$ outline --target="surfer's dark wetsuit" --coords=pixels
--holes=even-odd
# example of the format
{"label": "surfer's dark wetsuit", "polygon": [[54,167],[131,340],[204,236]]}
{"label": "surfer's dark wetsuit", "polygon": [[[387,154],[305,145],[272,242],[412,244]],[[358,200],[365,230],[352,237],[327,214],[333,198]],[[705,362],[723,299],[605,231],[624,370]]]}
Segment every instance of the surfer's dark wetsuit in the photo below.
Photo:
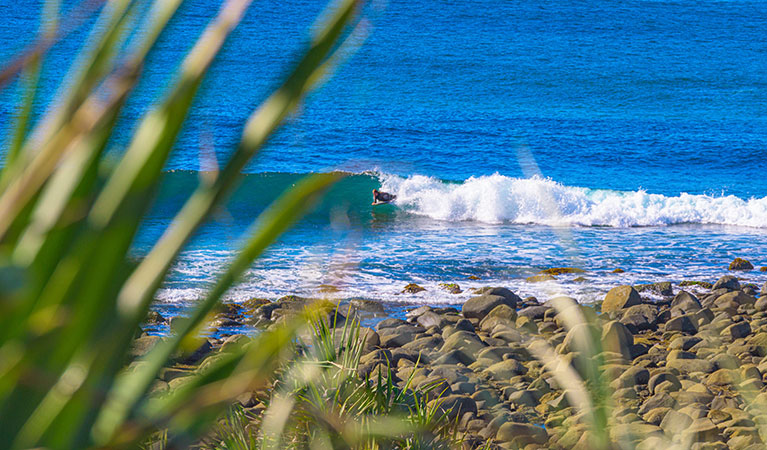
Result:
{"label": "surfer's dark wetsuit", "polygon": [[396,197],[397,196],[386,192],[382,192],[375,189],[373,191],[374,198],[374,202],[389,202],[395,199]]}

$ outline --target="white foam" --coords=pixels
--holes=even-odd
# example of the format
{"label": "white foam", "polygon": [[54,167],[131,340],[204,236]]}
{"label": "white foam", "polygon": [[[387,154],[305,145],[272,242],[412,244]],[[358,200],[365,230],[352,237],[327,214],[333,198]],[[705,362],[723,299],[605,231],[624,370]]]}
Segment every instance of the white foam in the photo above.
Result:
{"label": "white foam", "polygon": [[382,190],[398,195],[395,204],[410,212],[445,221],[476,221],[488,223],[504,223],[537,224],[557,226],[606,226],[613,227],[658,226],[688,223],[697,224],[713,224],[767,228],[767,197],[745,200],[732,195],[726,196],[692,195],[684,193],[678,196],[667,196],[640,191],[624,192],[567,186],[548,179],[536,177],[524,179],[496,175],[472,177],[460,183],[449,183],[430,177],[417,175],[405,178],[382,174]]}

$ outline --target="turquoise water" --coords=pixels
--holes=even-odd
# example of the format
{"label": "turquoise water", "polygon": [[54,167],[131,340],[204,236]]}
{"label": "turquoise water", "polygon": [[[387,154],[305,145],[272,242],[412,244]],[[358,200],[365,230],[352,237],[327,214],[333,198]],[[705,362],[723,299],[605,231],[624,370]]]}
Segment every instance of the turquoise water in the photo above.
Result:
{"label": "turquoise water", "polygon": [[[497,283],[543,299],[562,292],[592,302],[615,284],[690,279],[713,280],[725,273],[727,265],[736,255],[767,266],[767,43],[767,1],[649,1],[409,2],[376,0],[363,9],[369,36],[319,92],[314,93],[247,171],[243,186],[211,225],[202,230],[178,263],[159,297],[168,308],[194,302],[232,254],[251,220],[280,192],[306,173],[339,170],[350,174],[318,210],[280,240],[229,295],[234,300],[256,296],[313,295],[323,283],[337,286],[339,298],[358,296],[392,302],[461,303],[468,294],[453,296],[438,289],[439,282],[457,282],[464,288]],[[134,248],[141,256],[166,227],[197,179],[197,171],[212,169],[212,153],[222,162],[233,149],[246,117],[289,68],[323,3],[310,1],[284,2],[256,2],[212,69],[168,167],[165,184]],[[116,157],[132,132],[130,125],[165,90],[178,63],[216,11],[218,2],[208,0],[185,3],[147,65],[145,77],[129,104],[111,151]],[[31,41],[37,25],[40,0],[0,4],[0,58],[5,61]],[[54,48],[43,74],[39,110],[47,108],[92,20]],[[589,283],[576,283],[566,276],[554,283],[530,284],[524,279],[544,267],[574,265],[588,270]],[[380,187],[399,196],[394,206],[371,208],[370,189]],[[0,126],[6,127],[15,110],[11,90],[0,94]],[[399,293],[409,281],[423,285],[428,291],[413,296]],[[745,276],[758,284],[767,280],[767,273],[752,272]],[[74,2],[64,2],[66,11],[75,11]],[[609,273],[619,266],[625,274]]]}

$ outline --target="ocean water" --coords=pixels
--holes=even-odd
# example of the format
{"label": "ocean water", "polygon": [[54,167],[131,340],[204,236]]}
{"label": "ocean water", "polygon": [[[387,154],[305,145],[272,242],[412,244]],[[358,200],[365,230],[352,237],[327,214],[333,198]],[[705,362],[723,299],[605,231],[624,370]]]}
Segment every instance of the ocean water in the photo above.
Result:
{"label": "ocean water", "polygon": [[[286,294],[361,297],[394,304],[461,304],[474,286],[501,285],[542,300],[565,293],[585,302],[599,300],[609,288],[619,284],[718,279],[736,256],[767,266],[767,18],[767,1],[642,1],[412,2],[373,0],[365,5],[362,44],[352,49],[329,81],[309,98],[248,169],[240,189],[188,246],[159,295],[160,309],[173,312],[199,298],[241,243],[250,223],[279,194],[306,173],[340,171],[349,174],[310,215],[276,243],[227,297],[234,301],[255,297],[276,298]],[[200,171],[212,170],[231,154],[245,119],[291,66],[324,4],[316,1],[276,2],[256,2],[219,57],[203,87],[167,169],[164,185],[133,249],[138,256],[149,250],[198,181]],[[132,134],[132,123],[163,94],[183,56],[218,9],[218,0],[186,2],[152,55],[141,83],[128,104],[110,152],[116,159]],[[0,3],[0,60],[7,61],[32,40],[39,21],[39,1]],[[67,66],[95,20],[91,19],[53,48],[45,66],[37,102],[38,112],[55,104],[57,84],[68,79]],[[585,283],[568,274],[548,283],[529,283],[525,279],[543,268],[572,265],[587,270]],[[17,108],[11,87],[0,94],[0,127],[7,127]],[[373,187],[398,195],[393,205],[370,207]],[[401,294],[402,287],[413,281],[427,289],[420,294]],[[767,271],[741,274],[748,282],[765,283]],[[438,285],[457,282],[465,293],[449,294]],[[64,11],[76,11],[76,2],[64,1]]]}

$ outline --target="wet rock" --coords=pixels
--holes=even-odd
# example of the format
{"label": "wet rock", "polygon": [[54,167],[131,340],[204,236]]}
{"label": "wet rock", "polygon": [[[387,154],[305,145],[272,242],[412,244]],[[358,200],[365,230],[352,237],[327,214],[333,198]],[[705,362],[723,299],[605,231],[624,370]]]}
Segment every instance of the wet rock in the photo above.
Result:
{"label": "wet rock", "polygon": [[578,273],[586,273],[586,271],[582,269],[571,267],[560,267],[556,268],[549,268],[538,272],[542,274],[555,275],[569,274]]}
{"label": "wet rock", "polygon": [[425,291],[426,289],[414,283],[409,283],[409,284],[405,286],[402,292],[402,293],[406,293],[413,294]]}
{"label": "wet rock", "polygon": [[731,275],[725,275],[718,280],[712,287],[712,291],[718,289],[736,290],[740,290],[740,284],[737,278]]}
{"label": "wet rock", "polygon": [[555,281],[556,277],[552,275],[546,274],[537,274],[539,275],[534,275],[526,278],[526,281],[530,283],[534,283],[551,281]]}
{"label": "wet rock", "polygon": [[754,269],[754,266],[747,260],[738,257],[731,262],[729,266],[729,270],[734,271],[736,270],[741,271],[749,271]]}
{"label": "wet rock", "polygon": [[642,416],[642,418],[644,421],[653,425],[660,425],[663,419],[668,412],[671,411],[671,408],[665,407],[659,407],[661,408],[656,408],[649,411]]}
{"label": "wet rock", "polygon": [[623,273],[626,271],[620,268],[617,268],[611,271],[611,273],[617,274]]}
{"label": "wet rock", "polygon": [[712,288],[712,284],[708,282],[702,281],[685,280],[679,283],[680,287],[695,286],[699,286],[707,289],[711,289]]}
{"label": "wet rock", "polygon": [[619,286],[608,291],[602,304],[602,312],[607,312],[618,311],[641,303],[641,298],[635,289],[630,286]]}

